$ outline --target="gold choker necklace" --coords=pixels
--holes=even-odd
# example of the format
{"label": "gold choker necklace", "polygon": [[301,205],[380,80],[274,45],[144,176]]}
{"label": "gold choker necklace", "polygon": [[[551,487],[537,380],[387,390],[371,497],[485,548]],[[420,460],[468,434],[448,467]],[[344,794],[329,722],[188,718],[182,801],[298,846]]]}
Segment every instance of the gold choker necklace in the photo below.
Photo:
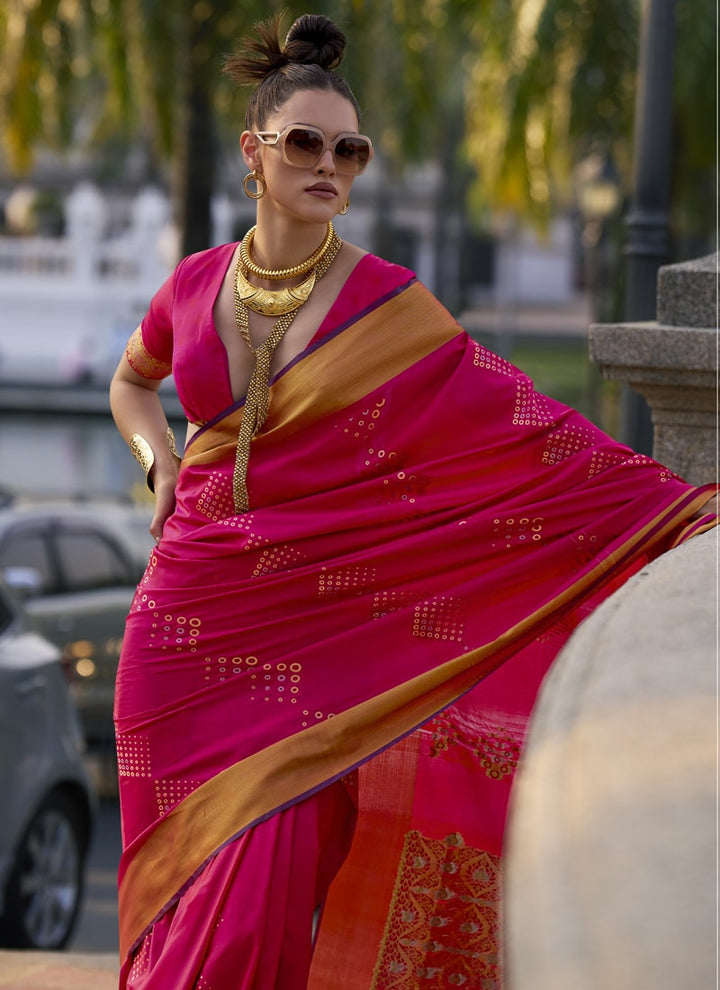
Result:
{"label": "gold choker necklace", "polygon": [[[340,242],[331,222],[323,242],[310,258],[293,268],[278,270],[261,269],[250,258],[250,249],[255,228],[251,229],[242,241],[235,273],[235,291],[241,302],[252,310],[262,315],[275,317],[284,315],[298,309],[309,297],[314,287],[319,266],[332,250],[337,251],[336,242]],[[307,273],[305,280],[298,285],[279,289],[269,289],[251,284],[247,276],[250,271],[258,277],[271,279],[290,278]]]}
{"label": "gold choker necklace", "polygon": [[329,222],[324,240],[316,251],[304,261],[292,267],[278,270],[266,269],[259,266],[252,261],[250,253],[255,233],[256,225],[247,232],[240,245],[240,259],[244,268],[256,277],[272,281],[283,280],[306,274],[317,265],[329,248],[335,234],[333,224]]}

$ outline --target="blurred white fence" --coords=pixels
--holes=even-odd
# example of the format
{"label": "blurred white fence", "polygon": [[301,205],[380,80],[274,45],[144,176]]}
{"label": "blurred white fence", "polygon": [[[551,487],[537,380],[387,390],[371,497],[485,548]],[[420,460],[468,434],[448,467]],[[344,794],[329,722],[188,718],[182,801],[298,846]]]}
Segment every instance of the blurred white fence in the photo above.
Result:
{"label": "blurred white fence", "polygon": [[[0,381],[49,382],[108,381],[127,340],[140,321],[151,298],[172,269],[177,257],[177,238],[170,220],[170,208],[166,196],[155,188],[142,189],[131,205],[129,229],[114,238],[107,237],[108,207],[99,190],[83,182],[65,200],[66,234],[63,238],[37,237],[0,237]],[[229,204],[221,200],[214,205],[215,240],[230,240],[232,218]]]}

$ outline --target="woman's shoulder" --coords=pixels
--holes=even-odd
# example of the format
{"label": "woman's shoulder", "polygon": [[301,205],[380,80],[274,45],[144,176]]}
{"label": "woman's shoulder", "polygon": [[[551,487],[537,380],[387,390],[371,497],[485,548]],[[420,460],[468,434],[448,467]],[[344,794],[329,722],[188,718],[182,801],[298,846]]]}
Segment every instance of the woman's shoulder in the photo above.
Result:
{"label": "woman's shoulder", "polygon": [[408,269],[384,260],[373,254],[347,243],[346,272],[342,275],[343,283],[328,313],[319,328],[314,340],[316,341],[387,299],[399,292],[406,286],[415,281],[415,274]]}
{"label": "woman's shoulder", "polygon": [[353,270],[353,276],[360,279],[364,279],[377,288],[395,288],[406,284],[416,279],[416,275],[412,270],[384,259],[370,252],[353,245],[348,245],[355,256],[355,262]]}
{"label": "woman's shoulder", "polygon": [[230,242],[199,251],[185,256],[180,261],[176,266],[175,271],[176,277],[211,276],[220,270],[225,271],[233,254],[237,247],[237,242]]}

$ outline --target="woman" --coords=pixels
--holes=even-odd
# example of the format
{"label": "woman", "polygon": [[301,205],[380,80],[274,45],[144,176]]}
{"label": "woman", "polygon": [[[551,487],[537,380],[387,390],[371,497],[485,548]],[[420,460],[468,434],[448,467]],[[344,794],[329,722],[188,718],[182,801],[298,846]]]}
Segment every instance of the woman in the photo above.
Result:
{"label": "woman", "polygon": [[[120,874],[122,987],[157,990],[497,986],[496,902],[499,856],[510,783],[537,688],[555,653],[579,619],[642,562],[710,524],[710,489],[694,489],[654,462],[617,444],[571,410],[536,393],[525,375],[471,340],[411,273],[338,240],[330,221],[347,207],[353,183],[372,158],[372,144],[359,133],[358,104],[336,72],[345,38],[327,18],[305,15],[294,24],[283,47],[273,22],[227,68],[240,82],[256,81],[240,144],[249,174],[244,188],[257,202],[257,225],[243,243],[224,245],[185,259],[156,295],[114,378],[110,395],[117,425],[146,470],[157,499],[151,531],[158,542],[129,615],[117,682],[116,721],[124,845]],[[171,370],[190,423],[182,462],[169,442],[157,385]]]}

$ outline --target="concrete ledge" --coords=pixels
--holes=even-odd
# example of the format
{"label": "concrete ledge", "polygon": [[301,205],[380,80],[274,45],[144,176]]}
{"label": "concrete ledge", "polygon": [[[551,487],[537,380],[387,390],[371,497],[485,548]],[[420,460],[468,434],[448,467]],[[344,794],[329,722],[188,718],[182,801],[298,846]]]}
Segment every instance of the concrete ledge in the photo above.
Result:
{"label": "concrete ledge", "polygon": [[5,990],[117,990],[119,964],[117,956],[113,954],[83,955],[74,953],[54,952],[50,953],[0,950],[0,989]]}
{"label": "concrete ledge", "polygon": [[716,331],[710,328],[680,328],[650,321],[645,322],[614,324],[592,324],[589,329],[589,345],[591,358],[601,369],[606,378],[693,386],[714,389],[718,364]]}
{"label": "concrete ledge", "polygon": [[701,535],[646,567],[581,625],[559,657],[541,692],[513,797],[506,861],[505,913],[507,986],[511,990],[674,990],[716,985],[716,722],[717,538],[716,531]]}
{"label": "concrete ledge", "polygon": [[715,327],[717,323],[717,299],[718,255],[713,254],[678,264],[664,266],[659,269],[657,283],[657,318],[659,322],[682,327]]}
{"label": "concrete ledge", "polygon": [[590,356],[606,378],[625,382],[645,398],[651,409],[654,428],[653,457],[690,482],[700,485],[717,477],[717,288],[718,254],[675,265],[665,266],[659,270],[657,284],[657,321],[591,325],[589,332]]}
{"label": "concrete ledge", "polygon": [[689,481],[699,485],[713,480],[717,474],[717,371],[718,367],[717,334],[713,329],[698,327],[672,327],[653,322],[592,325],[589,331],[590,354],[605,378],[626,382],[646,399],[651,409],[654,428],[653,457]]}

